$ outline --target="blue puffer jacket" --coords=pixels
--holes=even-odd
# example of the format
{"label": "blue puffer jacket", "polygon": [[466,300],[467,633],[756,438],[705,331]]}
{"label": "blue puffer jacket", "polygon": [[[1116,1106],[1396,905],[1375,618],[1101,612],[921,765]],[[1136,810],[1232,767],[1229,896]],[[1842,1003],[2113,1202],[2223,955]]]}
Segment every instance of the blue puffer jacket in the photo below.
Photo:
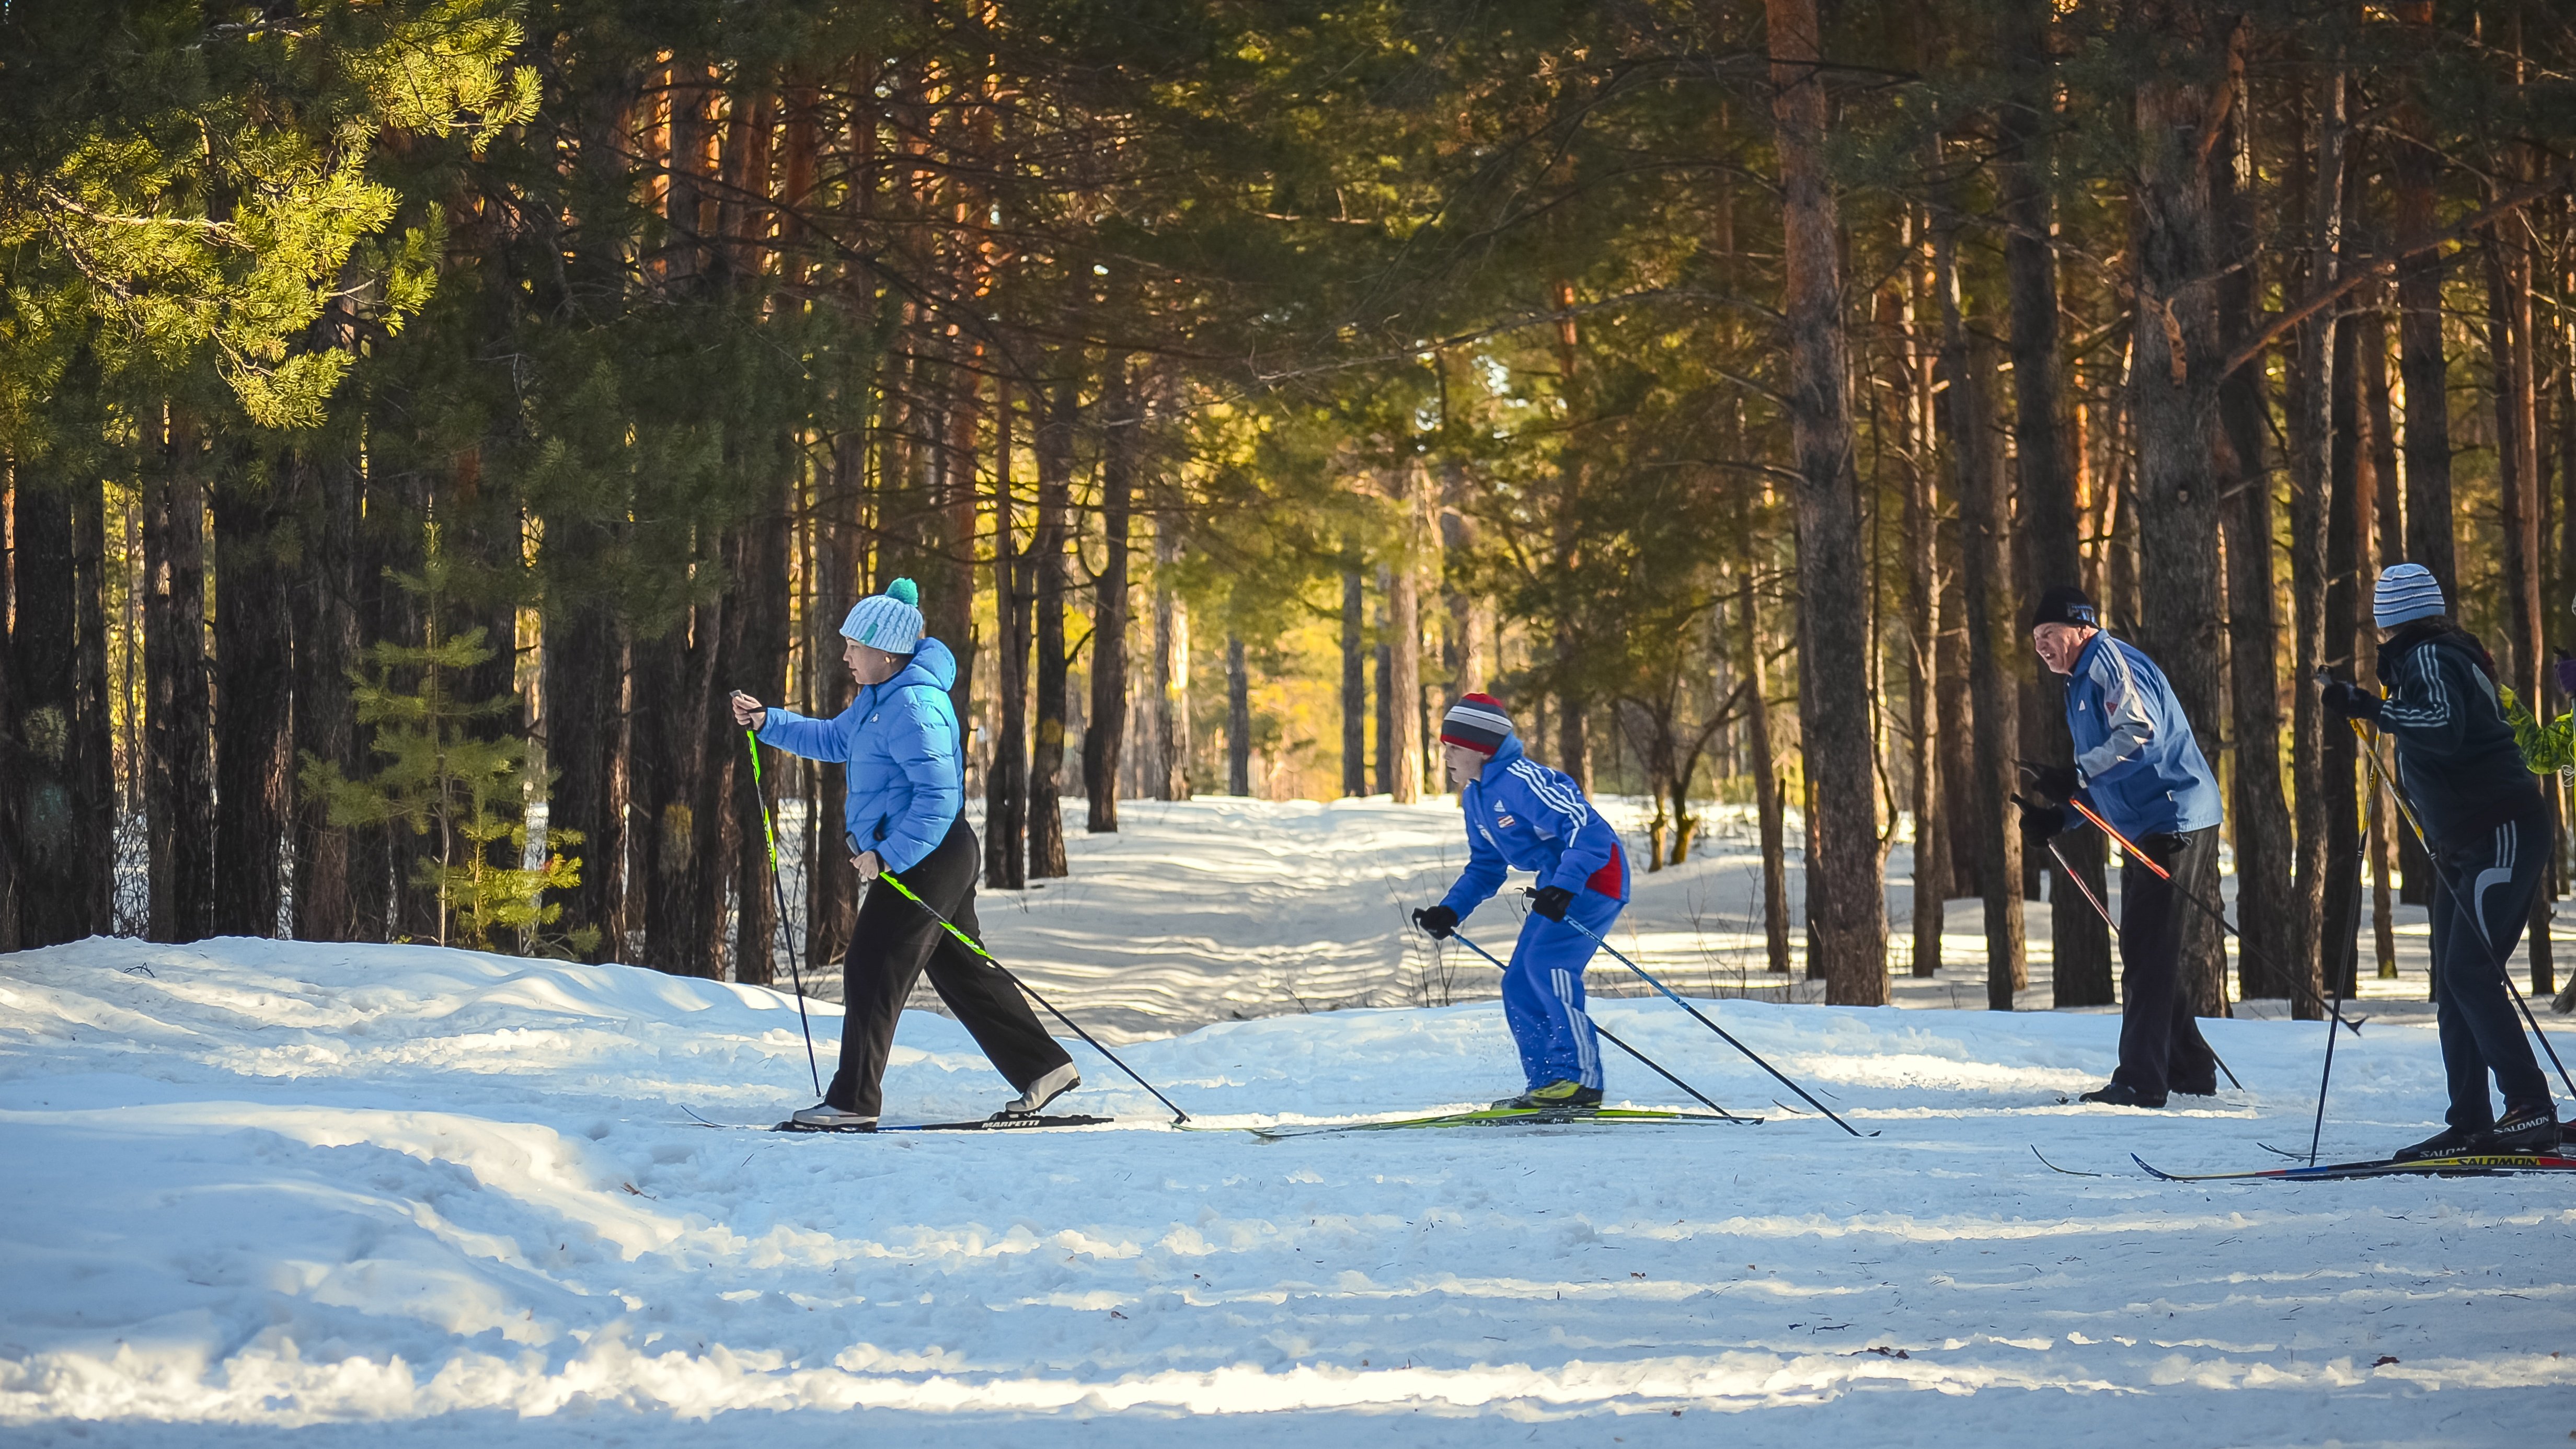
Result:
{"label": "blue puffer jacket", "polygon": [[2083,799],[2132,842],[2154,834],[2183,833],[2220,824],[2221,795],[2184,712],[2162,673],[2142,652],[2099,631],[2078,655],[2068,687],[2066,709]]}
{"label": "blue puffer jacket", "polygon": [[1506,737],[1479,777],[1460,792],[1470,848],[1468,864],[1442,902],[1462,919],[1496,892],[1512,868],[1534,870],[1542,886],[1555,885],[1578,891],[1588,889],[1623,903],[1629,898],[1627,866],[1618,834],[1586,801],[1580,788],[1567,776],[1527,758],[1518,738]]}
{"label": "blue puffer jacket", "polygon": [[949,692],[957,675],[955,658],[938,640],[925,637],[905,668],[886,683],[860,690],[851,706],[834,719],[816,719],[772,706],[757,736],[761,741],[804,758],[848,763],[845,830],[860,850],[876,850],[885,868],[901,873],[916,864],[940,844],[959,815],[963,804],[963,773],[958,724]]}

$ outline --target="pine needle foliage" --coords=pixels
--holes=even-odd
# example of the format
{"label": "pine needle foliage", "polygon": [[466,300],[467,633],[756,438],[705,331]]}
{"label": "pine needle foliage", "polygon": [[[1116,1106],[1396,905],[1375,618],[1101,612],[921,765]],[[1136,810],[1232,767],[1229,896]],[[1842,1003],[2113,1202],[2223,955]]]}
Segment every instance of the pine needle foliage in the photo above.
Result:
{"label": "pine needle foliage", "polygon": [[436,837],[437,849],[420,857],[413,879],[439,902],[439,944],[526,954],[578,954],[595,946],[595,931],[551,932],[563,909],[546,895],[580,885],[580,861],[564,852],[583,838],[571,829],[549,829],[538,864],[529,865],[528,807],[544,799],[550,778],[530,764],[524,740],[494,726],[520,702],[512,694],[474,702],[456,697],[454,685],[496,654],[480,625],[450,634],[445,624],[452,569],[433,544],[420,574],[395,574],[398,585],[421,599],[427,624],[421,644],[379,640],[364,652],[365,667],[351,671],[357,722],[371,733],[370,750],[382,765],[366,778],[348,779],[334,763],[306,754],[301,769],[305,788],[323,795],[335,826],[408,827],[415,835]]}

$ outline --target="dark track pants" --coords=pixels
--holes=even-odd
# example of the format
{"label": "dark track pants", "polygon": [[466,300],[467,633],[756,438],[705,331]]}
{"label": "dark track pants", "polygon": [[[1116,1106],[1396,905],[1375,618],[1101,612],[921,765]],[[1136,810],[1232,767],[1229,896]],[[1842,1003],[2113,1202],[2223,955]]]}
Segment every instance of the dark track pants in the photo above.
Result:
{"label": "dark track pants", "polygon": [[[2204,1094],[2215,1090],[2215,1057],[2199,1032],[2191,1001],[2181,982],[2181,957],[2186,913],[2198,910],[2169,883],[2133,860],[2122,865],[2123,916],[2120,935],[2123,1017],[2119,1041],[2119,1065],[2112,1079],[2151,1100],[2164,1098],[2172,1090]],[[2149,835],[2137,843],[2184,887],[2198,892],[2216,847],[2218,830],[2213,827],[2185,833]]]}
{"label": "dark track pants", "polygon": [[2436,865],[2443,882],[2429,903],[2433,989],[2450,1099],[2447,1123],[2460,1131],[2479,1131],[2494,1125],[2486,1079],[2491,1072],[2509,1110],[2550,1103],[2551,1093],[2511,999],[2505,973],[2544,874],[2552,844],[2545,817],[2537,814],[2483,832],[2466,845],[2443,850]]}
{"label": "dark track pants", "polygon": [[[1002,1075],[1021,1091],[1071,1058],[1039,1023],[1022,993],[1008,977],[948,935],[928,913],[883,882],[871,884],[861,904],[845,968],[845,1016],[840,1063],[824,1098],[829,1104],[867,1116],[881,1113],[881,1083],[904,1002],[926,967],[937,994],[972,1035]],[[970,937],[982,938],[973,903],[981,857],[974,834],[961,815],[934,852],[900,875],[916,894]]]}

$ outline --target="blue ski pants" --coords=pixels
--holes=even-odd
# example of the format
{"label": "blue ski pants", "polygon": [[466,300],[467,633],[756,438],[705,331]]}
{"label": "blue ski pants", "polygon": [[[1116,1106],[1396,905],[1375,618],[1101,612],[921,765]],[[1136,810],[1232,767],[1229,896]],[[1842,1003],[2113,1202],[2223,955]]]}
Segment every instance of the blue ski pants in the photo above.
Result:
{"label": "blue ski pants", "polygon": [[[1532,913],[1526,916],[1504,977],[1502,996],[1506,1018],[1518,1046],[1527,1083],[1533,1088],[1558,1080],[1574,1080],[1597,1090],[1603,1085],[1597,1034],[1585,1010],[1584,972],[1596,949],[1594,941],[1572,927]],[[1605,937],[1623,907],[1619,900],[1588,889],[1576,892],[1568,916]]]}

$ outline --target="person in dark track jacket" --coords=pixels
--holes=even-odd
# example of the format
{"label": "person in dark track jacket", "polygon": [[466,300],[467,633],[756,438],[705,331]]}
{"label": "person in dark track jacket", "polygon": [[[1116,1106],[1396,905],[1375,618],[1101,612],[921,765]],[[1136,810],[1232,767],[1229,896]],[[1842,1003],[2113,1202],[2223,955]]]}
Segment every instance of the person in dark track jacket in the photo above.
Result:
{"label": "person in dark track jacket", "polygon": [[[2451,621],[2437,580],[2421,565],[2399,562],[2382,571],[2374,593],[2374,620],[2383,635],[2376,665],[2386,698],[2346,680],[2326,683],[2322,703],[2333,714],[2370,721],[2395,742],[2398,784],[2424,831],[2438,885],[2429,906],[2433,988],[2450,1101],[2444,1131],[2395,1153],[2400,1160],[2465,1152],[2550,1152],[2562,1141],[2552,1096],[2511,1000],[2507,966],[2545,878],[2553,837],[2544,800],[2505,719],[2493,662],[2479,641]],[[2496,1115],[2487,1086],[2491,1074],[2505,1105]]]}

